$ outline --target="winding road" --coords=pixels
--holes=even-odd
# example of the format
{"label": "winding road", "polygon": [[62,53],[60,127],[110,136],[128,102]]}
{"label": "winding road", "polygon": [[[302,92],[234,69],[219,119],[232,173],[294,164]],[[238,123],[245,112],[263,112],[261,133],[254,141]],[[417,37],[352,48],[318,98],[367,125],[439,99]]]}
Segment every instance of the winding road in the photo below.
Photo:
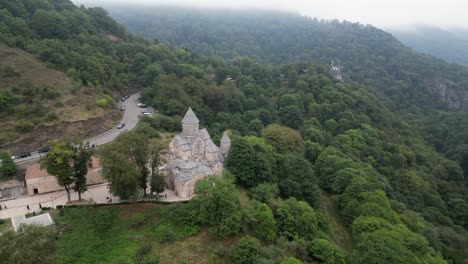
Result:
{"label": "winding road", "polygon": [[[91,145],[102,145],[111,142],[116,139],[119,134],[125,131],[133,129],[137,124],[139,120],[139,117],[144,109],[138,107],[138,100],[140,96],[140,92],[132,95],[126,100],[120,103],[119,108],[124,105],[125,109],[123,118],[120,123],[125,123],[124,128],[118,129],[115,127],[99,135],[89,139],[83,141],[86,143],[87,141]],[[31,156],[26,158],[16,159],[15,162],[18,165],[23,165],[35,161],[40,158],[41,154],[37,152],[31,152]]]}

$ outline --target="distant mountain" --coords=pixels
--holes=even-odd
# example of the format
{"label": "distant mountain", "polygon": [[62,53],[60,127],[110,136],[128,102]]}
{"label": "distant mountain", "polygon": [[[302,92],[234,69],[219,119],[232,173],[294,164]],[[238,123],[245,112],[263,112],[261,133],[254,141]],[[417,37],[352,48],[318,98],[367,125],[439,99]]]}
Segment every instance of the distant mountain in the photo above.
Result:
{"label": "distant mountain", "polygon": [[423,26],[419,26],[409,29],[388,29],[394,36],[398,38],[401,42],[417,51],[424,52],[443,59],[449,62],[460,63],[458,64],[468,65],[468,30],[462,29],[443,29],[435,27]]}

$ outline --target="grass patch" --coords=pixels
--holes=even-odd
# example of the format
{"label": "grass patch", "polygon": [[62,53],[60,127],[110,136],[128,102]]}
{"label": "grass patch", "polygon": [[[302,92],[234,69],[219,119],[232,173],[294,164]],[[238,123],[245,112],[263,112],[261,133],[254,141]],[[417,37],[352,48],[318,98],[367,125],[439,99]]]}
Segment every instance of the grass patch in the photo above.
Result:
{"label": "grass patch", "polygon": [[[198,226],[188,225],[178,220],[179,210],[184,204],[172,205],[165,205],[149,203],[135,203],[116,206],[98,207],[63,208],[64,215],[54,214],[54,218],[57,224],[59,232],[59,237],[57,241],[57,258],[60,263],[138,263],[140,259],[158,258],[160,263],[220,263],[221,257],[216,254],[217,241],[209,236],[206,231],[201,232]],[[179,248],[182,255],[176,256]]]}
{"label": "grass patch", "polygon": [[11,219],[9,218],[5,219],[1,219],[4,221],[1,225],[0,223],[0,233],[2,233],[9,230],[13,230],[12,223],[11,224]]}
{"label": "grass patch", "polygon": [[351,254],[352,246],[352,237],[350,233],[344,224],[342,220],[338,209],[335,202],[332,197],[328,194],[322,192],[321,197],[324,202],[330,225],[331,233],[333,241],[341,248],[345,251],[348,256],[352,255]]}

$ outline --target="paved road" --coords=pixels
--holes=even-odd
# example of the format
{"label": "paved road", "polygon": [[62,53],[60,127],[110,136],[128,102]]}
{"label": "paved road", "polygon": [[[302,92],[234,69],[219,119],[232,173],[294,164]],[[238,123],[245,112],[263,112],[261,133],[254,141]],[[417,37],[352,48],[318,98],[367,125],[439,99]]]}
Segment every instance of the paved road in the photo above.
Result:
{"label": "paved road", "polygon": [[[101,145],[108,143],[114,140],[121,133],[133,129],[137,124],[139,120],[139,117],[144,109],[138,107],[138,100],[140,95],[141,94],[137,93],[132,95],[125,101],[120,103],[119,107],[123,105],[125,108],[124,116],[121,123],[125,123],[125,127],[121,129],[118,129],[115,127],[108,131],[102,134],[92,138],[86,140],[83,142],[89,142],[92,146],[92,144]],[[37,152],[31,152],[31,156],[24,158],[15,160],[17,165],[23,165],[31,163],[35,161],[40,158],[40,154]]]}

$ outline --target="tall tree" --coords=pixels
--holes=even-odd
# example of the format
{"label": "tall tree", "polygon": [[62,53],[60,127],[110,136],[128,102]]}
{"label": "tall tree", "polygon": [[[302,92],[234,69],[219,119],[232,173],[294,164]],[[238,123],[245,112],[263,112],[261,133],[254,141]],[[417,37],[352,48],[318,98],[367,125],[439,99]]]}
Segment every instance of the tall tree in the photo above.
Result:
{"label": "tall tree", "polygon": [[221,237],[225,237],[237,233],[240,228],[241,213],[240,194],[239,192],[233,183],[224,178],[213,176],[197,181],[195,187],[195,196],[193,203],[199,221],[202,223],[212,225],[210,231]]}
{"label": "tall tree", "polygon": [[157,139],[152,139],[149,148],[150,165],[151,171],[151,180],[150,184],[152,192],[156,192],[158,194],[164,191],[164,190],[166,186],[165,182],[161,175],[159,175],[158,170],[158,168],[161,164],[161,154],[163,154],[165,150],[164,146],[161,142],[161,141]]}
{"label": "tall tree", "polygon": [[63,140],[51,143],[51,150],[44,156],[40,160],[41,168],[45,170],[50,174],[56,177],[57,181],[59,185],[64,187],[67,193],[68,202],[71,202],[70,186],[74,183],[74,178],[73,159],[74,153],[73,148],[71,144]]}
{"label": "tall tree", "polygon": [[4,152],[0,154],[0,177],[5,178],[14,176],[17,170],[16,165],[12,158],[5,152]]}
{"label": "tall tree", "polygon": [[86,183],[86,179],[87,180],[86,176],[88,172],[88,168],[92,166],[92,158],[93,152],[91,148],[86,148],[83,143],[76,143],[73,147],[73,161],[74,177],[75,189],[78,194],[80,202],[81,200],[81,194],[87,190]]}
{"label": "tall tree", "polygon": [[103,148],[101,160],[103,176],[110,182],[110,192],[114,195],[118,196],[122,199],[128,199],[137,195],[139,187],[139,183],[140,175],[135,163],[133,162],[125,152],[125,145],[114,143],[108,145]]}

